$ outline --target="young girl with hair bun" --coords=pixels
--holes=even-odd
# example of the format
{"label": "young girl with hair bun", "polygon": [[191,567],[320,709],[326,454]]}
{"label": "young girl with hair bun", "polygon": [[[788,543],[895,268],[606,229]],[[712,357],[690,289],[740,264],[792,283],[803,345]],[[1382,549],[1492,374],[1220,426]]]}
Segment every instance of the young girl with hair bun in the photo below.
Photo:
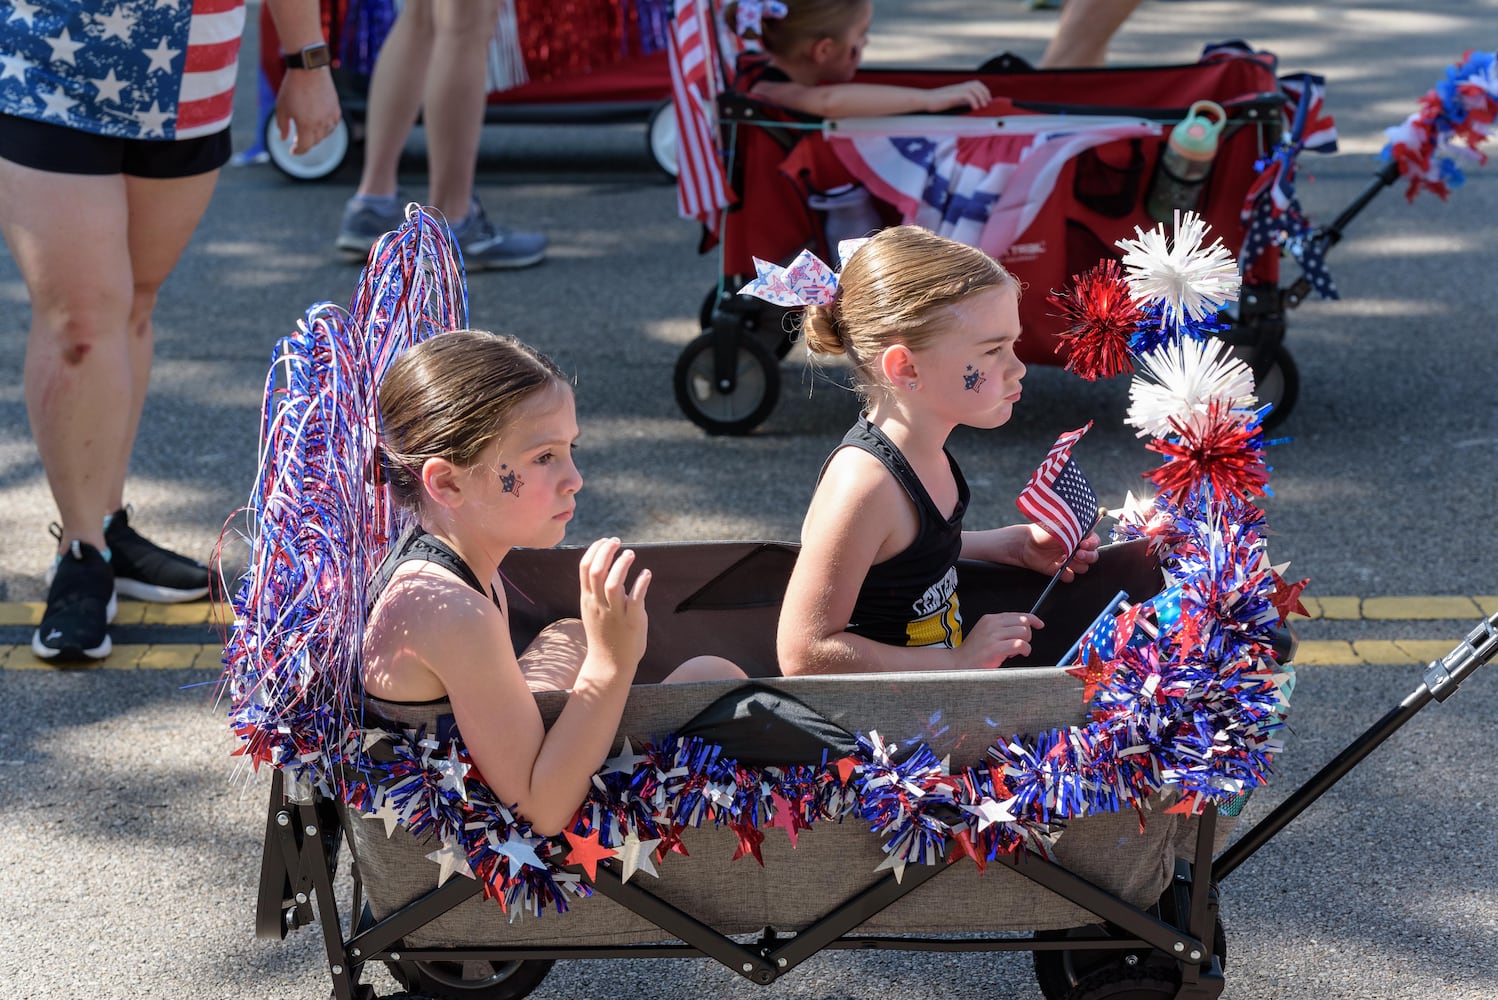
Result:
{"label": "young girl with hair bun", "polygon": [[1025,367],[1016,356],[1019,287],[1012,275],[986,253],[915,226],[884,229],[851,252],[837,277],[825,272],[818,293],[808,293],[801,327],[813,355],[847,355],[866,409],[824,465],[801,532],[801,549],[789,582],[777,635],[778,662],[785,674],[992,668],[1029,651],[1032,630],[1044,624],[1033,614],[1001,613],[964,623],[958,596],[958,557],[1022,566],[1067,581],[1096,561],[1097,536],[1088,537],[1067,562],[1067,545],[1034,524],[1022,524],[981,531],[962,530],[970,489],[945,444],[954,427],[995,428],[1006,422],[1020,396]]}
{"label": "young girl with hair bun", "polygon": [[724,5],[725,22],[742,36],[759,43],[763,51],[744,53],[736,69],[735,88],[771,104],[826,118],[931,113],[957,108],[979,109],[991,101],[989,89],[978,79],[933,89],[852,82],[865,48],[873,11],[873,0],[740,0]]}
{"label": "young girl with hair bun", "polygon": [[[416,513],[417,525],[398,540],[374,579],[364,643],[363,681],[369,712],[396,725],[425,725],[442,740],[454,725],[488,785],[502,802],[513,803],[538,834],[555,835],[572,816],[611,746],[635,672],[645,650],[648,568],[626,585],[636,557],[614,537],[594,541],[580,561],[581,619],[553,623],[518,657],[514,654],[499,567],[511,548],[556,546],[563,538],[583,482],[571,455],[578,433],[572,388],[550,359],[511,337],[467,329],[432,336],[395,360],[379,388],[383,469],[396,500]],[[667,681],[743,677],[738,667],[718,657],[697,657],[676,668]],[[549,731],[545,728],[530,692],[543,689],[570,691],[569,701]]]}

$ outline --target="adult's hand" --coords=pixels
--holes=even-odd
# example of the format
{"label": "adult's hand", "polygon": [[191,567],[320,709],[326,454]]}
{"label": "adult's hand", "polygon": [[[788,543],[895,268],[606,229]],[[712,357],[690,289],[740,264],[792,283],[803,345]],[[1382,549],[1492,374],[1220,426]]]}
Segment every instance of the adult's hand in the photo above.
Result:
{"label": "adult's hand", "polygon": [[342,116],[340,103],[328,67],[308,70],[286,69],[275,103],[275,117],[281,140],[286,141],[294,131],[296,137],[292,152],[297,155],[304,154],[332,133]]}

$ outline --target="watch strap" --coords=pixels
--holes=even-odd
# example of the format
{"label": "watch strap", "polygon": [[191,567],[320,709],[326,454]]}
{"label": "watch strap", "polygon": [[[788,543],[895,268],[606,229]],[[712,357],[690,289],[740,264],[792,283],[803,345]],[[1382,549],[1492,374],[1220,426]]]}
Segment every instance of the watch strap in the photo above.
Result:
{"label": "watch strap", "polygon": [[324,41],[307,46],[296,52],[283,54],[282,58],[285,66],[290,69],[315,69],[330,65],[331,57],[329,46]]}

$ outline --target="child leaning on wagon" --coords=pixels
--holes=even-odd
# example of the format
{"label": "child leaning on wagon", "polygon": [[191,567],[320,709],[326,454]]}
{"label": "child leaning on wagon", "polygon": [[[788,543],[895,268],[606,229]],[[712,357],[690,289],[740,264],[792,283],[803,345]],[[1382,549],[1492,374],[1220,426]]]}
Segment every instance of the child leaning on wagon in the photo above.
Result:
{"label": "child leaning on wagon", "polygon": [[[400,706],[438,704],[441,725],[455,724],[480,773],[501,801],[515,804],[538,834],[558,833],[582,801],[590,779],[607,755],[645,645],[648,568],[625,586],[636,557],[615,538],[595,540],[580,560],[581,618],[549,625],[520,656],[514,655],[499,567],[513,546],[549,547],[562,541],[582,480],[571,455],[578,433],[573,392],[551,360],[511,337],[469,330],[437,334],[394,361],[379,390],[383,471],[398,502],[414,510],[418,524],[398,541],[375,577],[364,643],[363,685],[371,711],[398,719]],[[676,668],[667,681],[743,677],[742,670],[720,657],[696,657]],[[530,692],[543,689],[571,691],[566,707],[547,731]]]}
{"label": "child leaning on wagon", "polygon": [[758,41],[763,51],[743,53],[737,62],[735,88],[771,104],[822,117],[878,116],[940,111],[964,107],[977,110],[991,101],[990,91],[980,80],[970,80],[937,89],[851,82],[859,66],[873,14],[873,0],[739,0],[724,5],[725,22],[746,38]]}
{"label": "child leaning on wagon", "polygon": [[882,230],[851,253],[821,304],[807,305],[801,324],[811,353],[849,356],[866,409],[825,463],[802,527],[802,546],[788,585],[778,627],[777,653],[784,674],[991,668],[1030,651],[1031,630],[1044,624],[1032,613],[995,613],[965,625],[958,605],[958,557],[1021,566],[1068,580],[1097,560],[1097,536],[1086,538],[1064,568],[1068,546],[1036,525],[1022,524],[981,531],[962,530],[970,490],[945,441],[955,427],[995,428],[1006,422],[1019,398],[1025,367],[1016,356],[1019,287],[1014,277],[986,253],[914,226]]}

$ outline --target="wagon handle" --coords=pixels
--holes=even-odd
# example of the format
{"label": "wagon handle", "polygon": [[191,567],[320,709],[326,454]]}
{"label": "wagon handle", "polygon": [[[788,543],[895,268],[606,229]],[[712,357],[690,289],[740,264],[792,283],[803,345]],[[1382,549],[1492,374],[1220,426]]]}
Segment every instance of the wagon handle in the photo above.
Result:
{"label": "wagon handle", "polygon": [[1498,655],[1498,611],[1475,627],[1448,655],[1429,663],[1422,677],[1421,684],[1394,709],[1389,712],[1217,858],[1212,865],[1212,879],[1219,882],[1245,861],[1432,700],[1445,701],[1467,677]]}
{"label": "wagon handle", "polygon": [[[1327,249],[1339,243],[1345,228],[1384,188],[1392,185],[1400,176],[1398,164],[1391,160],[1378,171],[1363,192],[1328,226],[1317,231],[1312,238],[1322,242]],[[1291,308],[1297,307],[1311,292],[1311,284],[1303,274],[1284,292],[1284,304]]]}

